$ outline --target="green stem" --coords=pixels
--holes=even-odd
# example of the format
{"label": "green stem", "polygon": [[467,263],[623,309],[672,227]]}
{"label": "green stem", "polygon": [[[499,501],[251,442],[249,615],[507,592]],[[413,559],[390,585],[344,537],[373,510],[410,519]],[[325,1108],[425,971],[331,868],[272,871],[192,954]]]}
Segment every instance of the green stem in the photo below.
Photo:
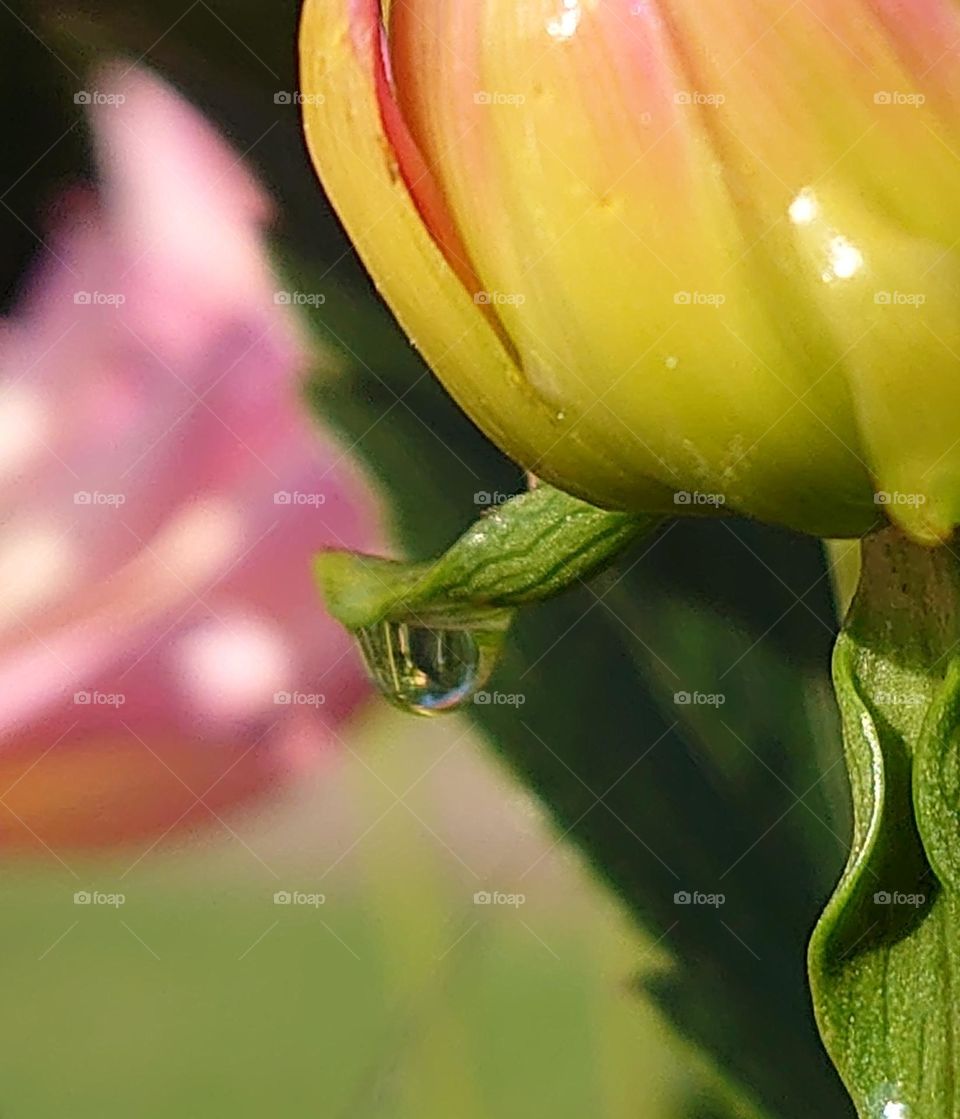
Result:
{"label": "green stem", "polygon": [[861,582],[834,652],[834,679],[842,717],[854,812],[853,846],[847,869],[811,939],[810,979],[821,1034],[862,1116],[877,1119],[955,1119],[960,1113],[960,992],[955,985],[960,973],[960,771],[956,746],[960,692],[960,561],[951,546],[929,549],[916,545],[891,528],[864,539]]}

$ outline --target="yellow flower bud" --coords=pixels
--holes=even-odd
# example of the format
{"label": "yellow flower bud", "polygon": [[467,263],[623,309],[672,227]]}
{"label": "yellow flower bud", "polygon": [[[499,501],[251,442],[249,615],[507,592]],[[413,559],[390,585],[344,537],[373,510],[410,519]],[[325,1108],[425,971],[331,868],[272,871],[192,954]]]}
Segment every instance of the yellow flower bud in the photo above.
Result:
{"label": "yellow flower bud", "polygon": [[301,30],[307,140],[324,184],[382,294],[434,370],[472,418],[523,466],[597,505],[648,512],[738,512],[821,535],[861,534],[885,514],[921,542],[943,540],[960,520],[960,54],[960,10],[946,0],[742,0],[390,0],[307,0]]}

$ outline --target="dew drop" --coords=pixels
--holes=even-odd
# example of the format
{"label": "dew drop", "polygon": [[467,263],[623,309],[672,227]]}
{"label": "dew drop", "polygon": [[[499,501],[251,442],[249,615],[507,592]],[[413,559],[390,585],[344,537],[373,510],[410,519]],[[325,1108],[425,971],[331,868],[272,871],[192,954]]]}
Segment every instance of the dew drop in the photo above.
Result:
{"label": "dew drop", "polygon": [[370,676],[385,698],[402,710],[426,716],[456,710],[471,699],[484,685],[495,667],[503,641],[503,632],[465,628],[431,628],[399,622],[382,622],[357,631],[357,636]]}
{"label": "dew drop", "polygon": [[883,1106],[881,1113],[882,1119],[908,1119],[909,1115],[909,1110],[906,1104],[897,1100],[889,1100]]}
{"label": "dew drop", "polygon": [[912,1110],[908,1104],[902,1100],[901,1085],[888,1083],[880,1086],[870,1094],[867,1100],[867,1113],[871,1119],[912,1119]]}

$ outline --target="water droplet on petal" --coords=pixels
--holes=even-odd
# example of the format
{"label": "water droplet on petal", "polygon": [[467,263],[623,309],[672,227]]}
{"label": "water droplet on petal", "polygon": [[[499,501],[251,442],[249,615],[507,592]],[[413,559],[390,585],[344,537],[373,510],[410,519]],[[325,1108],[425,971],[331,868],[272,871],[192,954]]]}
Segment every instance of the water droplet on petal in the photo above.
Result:
{"label": "water droplet on petal", "polygon": [[504,638],[503,632],[461,628],[431,628],[399,622],[383,622],[357,631],[357,637],[372,679],[385,697],[402,710],[423,715],[431,715],[455,710],[470,700],[487,681],[495,666]]}

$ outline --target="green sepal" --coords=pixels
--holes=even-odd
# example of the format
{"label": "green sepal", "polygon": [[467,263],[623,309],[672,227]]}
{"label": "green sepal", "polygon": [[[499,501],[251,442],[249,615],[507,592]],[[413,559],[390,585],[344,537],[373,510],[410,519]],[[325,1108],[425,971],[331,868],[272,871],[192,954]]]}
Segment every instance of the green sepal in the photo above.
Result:
{"label": "green sepal", "polygon": [[863,1119],[955,1119],[960,1113],[960,928],[960,832],[957,730],[960,707],[960,562],[949,547],[929,549],[913,544],[891,528],[864,541],[862,579],[834,655],[834,679],[841,712],[854,812],[854,837],[848,866],[812,937],[809,958],[813,998],[823,1039]]}
{"label": "green sepal", "polygon": [[407,563],[343,551],[322,552],[315,558],[315,574],[331,614],[353,631],[387,621],[434,627],[462,627],[507,628],[517,607],[553,596],[602,569],[633,541],[658,526],[660,518],[604,511],[549,486],[542,485],[485,512],[439,559],[423,563]]}

